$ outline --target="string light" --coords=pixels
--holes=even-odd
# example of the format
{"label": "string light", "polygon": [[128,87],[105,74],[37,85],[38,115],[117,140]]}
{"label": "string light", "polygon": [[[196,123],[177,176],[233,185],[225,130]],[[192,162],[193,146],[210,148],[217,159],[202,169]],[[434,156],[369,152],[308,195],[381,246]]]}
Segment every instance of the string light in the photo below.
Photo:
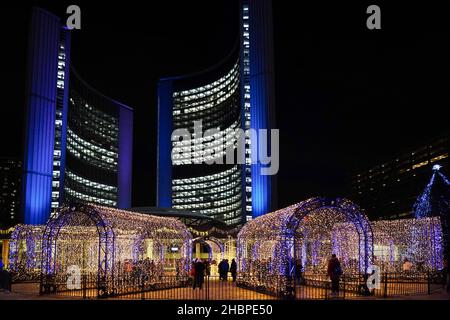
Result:
{"label": "string light", "polygon": [[319,198],[312,198],[305,201],[257,218],[247,223],[238,234],[238,256],[240,276],[239,285],[275,293],[285,292],[292,284],[295,260],[300,260],[304,274],[311,278],[316,278],[326,273],[329,258],[333,253],[337,255],[346,274],[361,274],[366,272],[368,265],[373,263],[380,266],[383,272],[400,271],[404,258],[410,260],[418,271],[442,269],[442,233],[439,217],[430,218],[377,221],[370,222],[357,206],[347,199],[338,199],[332,202]]}
{"label": "string light", "polygon": [[[10,256],[11,262],[11,269],[16,277],[25,278],[35,277],[41,271],[47,275],[66,275],[67,266],[76,265],[85,273],[92,273],[103,272],[105,276],[111,275],[123,272],[128,268],[127,262],[137,263],[147,257],[153,266],[152,275],[156,277],[174,274],[181,276],[187,276],[190,266],[192,237],[185,225],[177,219],[143,214],[94,205],[76,205],[62,207],[49,221],[46,226],[17,225],[12,235]],[[176,247],[177,251],[169,250]]]}

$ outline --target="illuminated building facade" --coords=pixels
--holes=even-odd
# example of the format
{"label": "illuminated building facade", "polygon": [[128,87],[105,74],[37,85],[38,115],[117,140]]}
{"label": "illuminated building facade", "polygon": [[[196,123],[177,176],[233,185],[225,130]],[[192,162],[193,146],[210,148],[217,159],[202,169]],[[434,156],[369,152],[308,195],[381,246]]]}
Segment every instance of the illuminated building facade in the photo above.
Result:
{"label": "illuminated building facade", "polygon": [[70,31],[63,26],[59,17],[39,8],[33,8],[31,18],[28,58],[27,91],[25,148],[24,153],[22,206],[24,222],[28,224],[44,224],[51,212],[66,201],[89,202],[112,207],[125,208],[131,207],[131,174],[133,113],[132,109],[103,95],[84,82],[70,65]]}
{"label": "illuminated building facade", "polygon": [[15,159],[9,158],[0,158],[0,229],[8,228],[18,223],[20,220],[19,210],[20,206],[20,192],[21,170],[21,162]]}
{"label": "illuminated building facade", "polygon": [[448,172],[449,168],[449,142],[448,137],[444,136],[413,150],[404,153],[389,161],[384,162],[372,167],[367,170],[361,171],[353,175],[351,183],[351,198],[363,208],[371,219],[411,217],[413,206],[417,198],[422,192],[424,187],[427,185],[430,178],[433,166],[437,164],[442,165],[442,172]]}
{"label": "illuminated building facade", "polygon": [[[170,207],[202,213],[224,222],[228,225],[239,225],[255,217],[269,212],[275,208],[275,184],[274,177],[261,175],[262,164],[251,162],[251,154],[258,154],[257,143],[252,144],[247,130],[242,137],[235,134],[236,129],[248,130],[269,129],[274,128],[274,83],[272,29],[272,4],[270,0],[244,1],[240,2],[240,43],[227,58],[213,67],[203,72],[187,76],[161,79],[158,88],[158,107],[157,206],[162,207]],[[226,164],[225,155],[230,146],[236,145],[238,140],[244,142],[243,152],[234,147],[235,164]],[[172,141],[172,131],[187,128],[190,141]],[[218,129],[217,133],[208,136],[202,133],[212,129]],[[195,127],[201,120],[202,132],[198,132]],[[192,153],[186,154],[186,149]]]}

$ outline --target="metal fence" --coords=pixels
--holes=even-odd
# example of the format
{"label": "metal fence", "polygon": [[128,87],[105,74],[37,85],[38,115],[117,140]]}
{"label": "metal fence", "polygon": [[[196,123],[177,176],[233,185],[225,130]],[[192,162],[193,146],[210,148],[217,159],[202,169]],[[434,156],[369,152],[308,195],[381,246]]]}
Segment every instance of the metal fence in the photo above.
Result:
{"label": "metal fence", "polygon": [[383,298],[430,294],[444,287],[445,283],[445,277],[443,273],[435,272],[422,273],[412,272],[404,272],[402,273],[383,273],[381,277],[380,288],[373,290],[373,294],[378,297],[383,297]]}
{"label": "metal fence", "polygon": [[[220,280],[218,276],[205,276],[201,282],[196,284],[195,290],[193,278],[188,277],[166,276],[161,276],[157,278],[149,279],[145,277],[136,277],[132,275],[123,275],[115,277],[109,285],[113,288],[107,298],[125,300],[129,299],[138,300],[244,300],[258,300],[277,299],[277,297],[271,295],[240,287],[234,282],[230,278],[225,281]],[[74,288],[67,285],[63,278],[56,280],[53,290],[47,290],[45,294],[84,299],[93,299],[99,297],[98,282],[97,274],[85,274],[81,276],[81,280],[78,287]]]}
{"label": "metal fence", "polygon": [[[349,299],[360,299],[366,296],[373,296],[379,298],[402,297],[401,296],[430,294],[443,287],[444,279],[443,275],[438,273],[382,273],[380,280],[380,285],[378,289],[369,290],[367,286],[367,276],[359,274],[345,274],[340,277],[338,292],[333,292],[330,278],[325,274],[312,274],[287,282],[281,277],[273,277],[270,287],[244,285],[257,282],[251,280],[234,282],[229,277],[227,281],[220,280],[218,276],[206,276],[194,287],[194,279],[189,277],[169,276],[162,276],[151,278],[129,274],[118,275],[108,284],[112,289],[107,297],[111,299],[168,300],[267,300],[288,298],[300,300]],[[67,278],[61,277],[56,280],[52,290],[48,290],[46,294],[50,294],[83,299],[93,299],[99,297],[99,280],[96,274],[82,274],[78,288],[68,287]]]}

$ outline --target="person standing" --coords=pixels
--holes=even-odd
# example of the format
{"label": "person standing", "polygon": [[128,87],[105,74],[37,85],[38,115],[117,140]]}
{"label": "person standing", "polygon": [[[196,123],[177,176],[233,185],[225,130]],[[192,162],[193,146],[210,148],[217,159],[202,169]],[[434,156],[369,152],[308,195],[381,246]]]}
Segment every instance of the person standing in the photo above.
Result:
{"label": "person standing", "polygon": [[219,276],[219,280],[224,280],[224,264],[225,260],[223,258],[220,263],[218,265]]}
{"label": "person standing", "polygon": [[205,268],[206,276],[208,276],[209,278],[211,271],[211,262],[210,260],[206,260],[205,263]]}
{"label": "person standing", "polygon": [[295,265],[295,276],[296,284],[298,285],[302,284],[303,274],[303,267],[300,259],[297,259]]}
{"label": "person standing", "polygon": [[228,261],[228,259],[225,259],[223,266],[223,273],[224,281],[227,281],[228,279],[228,274],[230,267]]}
{"label": "person standing", "polygon": [[236,282],[237,272],[237,264],[235,260],[236,259],[232,259],[231,265],[230,268],[230,272],[232,276],[232,281],[235,282]]}
{"label": "person standing", "polygon": [[448,261],[445,257],[443,264],[443,280],[445,288],[447,293],[450,293],[450,272],[448,262]]}
{"label": "person standing", "polygon": [[330,278],[332,285],[332,295],[337,295],[339,292],[339,288],[340,276],[342,275],[342,271],[341,267],[340,262],[334,253],[328,263],[327,273]]}
{"label": "person standing", "polygon": [[204,262],[200,259],[198,259],[195,264],[194,270],[195,268],[195,274],[193,287],[194,291],[196,287],[200,287],[199,288],[201,291],[204,279],[205,266]]}

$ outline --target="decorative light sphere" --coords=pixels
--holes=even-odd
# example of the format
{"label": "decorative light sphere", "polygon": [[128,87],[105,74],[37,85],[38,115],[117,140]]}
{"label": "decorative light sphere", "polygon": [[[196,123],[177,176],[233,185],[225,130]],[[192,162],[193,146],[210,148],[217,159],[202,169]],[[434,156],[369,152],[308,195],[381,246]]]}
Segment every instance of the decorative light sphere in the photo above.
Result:
{"label": "decorative light sphere", "polygon": [[433,171],[437,171],[441,169],[443,167],[441,165],[437,164],[435,164],[432,168]]}

